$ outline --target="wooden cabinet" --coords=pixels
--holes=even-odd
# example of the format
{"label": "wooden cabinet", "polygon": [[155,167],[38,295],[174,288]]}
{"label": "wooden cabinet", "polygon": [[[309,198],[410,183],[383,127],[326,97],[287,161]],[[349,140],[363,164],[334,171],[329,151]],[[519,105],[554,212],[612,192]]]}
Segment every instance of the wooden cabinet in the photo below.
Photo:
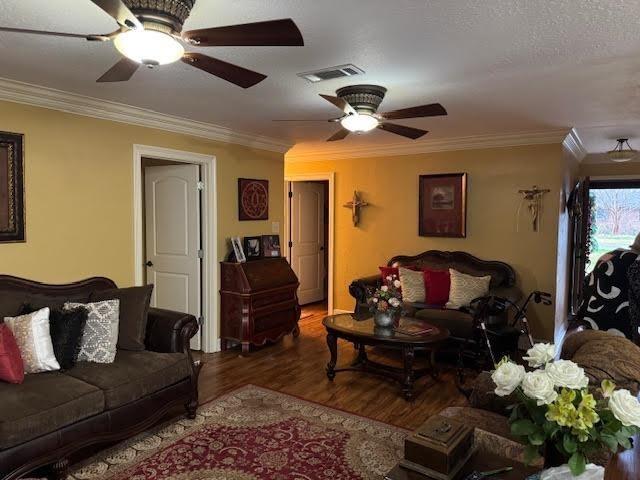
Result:
{"label": "wooden cabinet", "polygon": [[243,263],[221,262],[221,346],[224,351],[229,340],[241,342],[243,352],[248,352],[251,345],[264,345],[267,341],[274,342],[291,332],[296,337],[299,333],[298,323],[300,316],[300,308],[297,297],[298,279],[285,258],[273,258],[256,260]]}

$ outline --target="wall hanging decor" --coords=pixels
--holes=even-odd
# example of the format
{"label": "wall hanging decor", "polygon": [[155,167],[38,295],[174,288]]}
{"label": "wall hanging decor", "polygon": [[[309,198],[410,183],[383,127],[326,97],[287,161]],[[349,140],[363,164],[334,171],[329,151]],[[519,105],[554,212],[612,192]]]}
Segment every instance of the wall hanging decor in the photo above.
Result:
{"label": "wall hanging decor", "polygon": [[450,237],[466,238],[466,199],[467,173],[423,175],[419,176],[419,236]]}
{"label": "wall hanging decor", "polygon": [[24,183],[23,145],[23,134],[0,132],[0,242],[25,242],[25,234]]}
{"label": "wall hanging decor", "polygon": [[542,199],[545,194],[551,191],[548,189],[541,189],[535,185],[530,189],[524,189],[518,190],[518,193],[522,195],[522,199],[518,207],[516,217],[516,231],[519,231],[520,215],[523,205],[525,205],[529,214],[532,229],[535,233],[539,230],[542,211]]}
{"label": "wall hanging decor", "polygon": [[360,194],[354,190],[353,199],[344,205],[344,207],[351,209],[352,213],[352,221],[354,226],[358,225],[360,220],[361,208],[368,206],[368,203],[362,200]]}
{"label": "wall hanging decor", "polygon": [[269,207],[269,184],[268,180],[262,180],[238,178],[238,198],[239,220],[243,221],[252,220],[267,220]]}

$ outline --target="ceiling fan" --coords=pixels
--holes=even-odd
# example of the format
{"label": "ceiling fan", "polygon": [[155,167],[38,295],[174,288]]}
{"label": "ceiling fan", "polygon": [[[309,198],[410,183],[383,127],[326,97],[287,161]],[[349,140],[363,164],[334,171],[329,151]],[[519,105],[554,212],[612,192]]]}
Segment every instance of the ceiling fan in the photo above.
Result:
{"label": "ceiling fan", "polygon": [[[326,141],[336,141],[344,139],[351,133],[362,134],[370,131],[376,128],[415,140],[425,135],[429,131],[388,122],[387,120],[393,120],[447,115],[445,108],[438,103],[406,108],[384,113],[376,113],[387,91],[385,87],[373,85],[355,85],[341,88],[336,91],[337,96],[333,96],[320,94],[320,96],[344,112],[344,116],[327,120],[327,122],[341,123],[341,129]],[[317,121],[315,120],[275,120],[279,121]]]}
{"label": "ceiling fan", "polygon": [[99,78],[96,82],[116,82],[129,80],[141,64],[150,67],[172,63],[178,60],[244,88],[248,88],[265,79],[264,75],[197,52],[186,52],[183,43],[199,47],[218,46],[303,46],[304,42],[298,27],[291,19],[285,19],[195,30],[182,32],[183,24],[191,12],[196,0],[89,0],[116,20],[119,25],[118,30],[107,34],[91,35],[1,27],[0,31],[75,38],[83,38],[89,41],[113,41],[116,48],[124,57]]}

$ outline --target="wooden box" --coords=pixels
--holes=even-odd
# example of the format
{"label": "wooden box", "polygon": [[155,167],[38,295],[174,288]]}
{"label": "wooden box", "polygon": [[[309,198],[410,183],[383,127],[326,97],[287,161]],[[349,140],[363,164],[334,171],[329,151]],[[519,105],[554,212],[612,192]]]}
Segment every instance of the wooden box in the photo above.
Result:
{"label": "wooden box", "polygon": [[225,349],[229,340],[241,342],[243,352],[248,352],[251,345],[262,345],[268,341],[275,342],[288,333],[299,334],[298,321],[300,317],[300,308],[297,297],[298,279],[285,258],[271,258],[242,263],[221,262],[221,348]]}
{"label": "wooden box", "polygon": [[404,460],[400,465],[428,474],[437,479],[452,479],[460,469],[469,459],[473,450],[473,429],[466,425],[454,419],[436,415],[430,418],[419,428],[405,440]]}

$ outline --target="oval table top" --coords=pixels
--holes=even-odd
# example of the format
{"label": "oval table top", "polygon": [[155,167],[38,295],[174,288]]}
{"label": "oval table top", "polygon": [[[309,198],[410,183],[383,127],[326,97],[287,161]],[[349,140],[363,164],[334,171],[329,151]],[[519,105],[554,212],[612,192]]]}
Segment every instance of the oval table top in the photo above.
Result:
{"label": "oval table top", "polygon": [[372,339],[380,342],[380,343],[416,345],[422,345],[440,342],[449,338],[450,334],[448,329],[433,326],[424,321],[408,317],[401,317],[398,328],[417,327],[430,327],[433,329],[427,333],[414,335],[399,332],[392,328],[383,328],[375,325],[372,316],[368,316],[363,317],[348,313],[340,313],[342,314],[329,315],[323,319],[323,324],[327,331],[354,337]]}

